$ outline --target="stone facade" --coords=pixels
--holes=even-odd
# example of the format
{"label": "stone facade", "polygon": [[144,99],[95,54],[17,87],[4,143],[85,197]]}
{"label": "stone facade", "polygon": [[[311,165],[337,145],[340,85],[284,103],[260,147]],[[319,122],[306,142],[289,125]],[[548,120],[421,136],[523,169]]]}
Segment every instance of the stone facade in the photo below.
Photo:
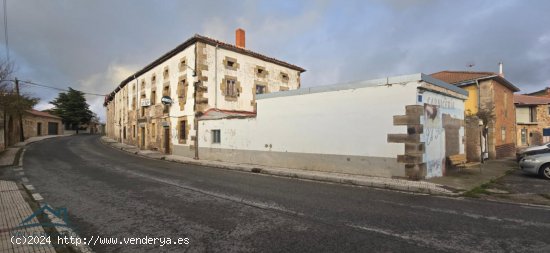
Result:
{"label": "stone facade", "polygon": [[30,110],[23,116],[23,126],[24,134],[25,138],[48,135],[62,135],[64,126],[63,126],[61,118],[47,113],[34,110]]}
{"label": "stone facade", "polygon": [[524,147],[534,145],[541,145],[546,142],[550,141],[550,136],[543,136],[543,130],[549,128],[550,128],[550,97],[548,97],[541,92],[538,92],[537,96],[519,95],[515,95],[516,115],[517,122],[516,131],[517,147]]}
{"label": "stone facade", "polygon": [[[198,35],[196,35],[125,80],[110,94],[106,98],[105,104],[107,112],[106,134],[113,139],[145,149],[158,150],[167,154],[175,154],[194,157],[196,148],[198,123],[197,117],[212,108],[224,110],[254,112],[256,91],[265,93],[299,88],[299,76],[304,69],[248,50]],[[173,101],[168,105],[163,104],[161,100],[168,97]],[[256,89],[256,85],[264,85],[266,89]]]}
{"label": "stone facade", "polygon": [[[514,93],[520,90],[504,78],[503,75],[491,72],[447,71],[436,72],[432,76],[460,87],[468,91],[470,95],[466,101],[466,115],[469,120],[466,124],[466,153],[469,161],[480,161],[481,153],[481,145],[490,159],[514,156],[516,143],[516,130],[515,109],[513,97]],[[487,129],[482,136],[479,135],[482,128],[479,125],[479,119],[476,119],[477,111],[486,112],[485,114],[493,114],[492,118],[485,122]]]}

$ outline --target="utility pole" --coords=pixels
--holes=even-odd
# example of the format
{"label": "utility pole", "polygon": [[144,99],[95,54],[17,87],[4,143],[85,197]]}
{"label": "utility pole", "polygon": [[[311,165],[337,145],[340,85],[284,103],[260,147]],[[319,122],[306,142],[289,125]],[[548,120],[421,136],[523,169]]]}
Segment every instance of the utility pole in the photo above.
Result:
{"label": "utility pole", "polygon": [[16,77],[15,80],[15,84],[17,99],[17,105],[16,107],[19,115],[19,126],[20,136],[20,140],[22,143],[25,139],[24,137],[23,126],[23,122],[21,108],[20,92],[19,87],[19,81]]}

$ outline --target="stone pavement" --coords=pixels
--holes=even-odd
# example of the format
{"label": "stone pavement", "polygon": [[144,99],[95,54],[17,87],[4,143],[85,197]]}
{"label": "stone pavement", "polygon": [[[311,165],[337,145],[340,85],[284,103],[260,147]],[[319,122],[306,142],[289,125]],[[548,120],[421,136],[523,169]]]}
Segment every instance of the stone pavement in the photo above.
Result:
{"label": "stone pavement", "polygon": [[357,175],[347,174],[284,168],[260,165],[239,163],[235,163],[207,160],[196,160],[187,157],[175,155],[165,155],[157,151],[145,150],[140,150],[134,146],[120,143],[103,135],[101,141],[111,147],[153,159],[159,159],[176,162],[204,166],[235,170],[272,175],[294,178],[327,182],[379,188],[421,193],[426,193],[440,195],[455,196],[461,194],[461,192],[440,184],[424,181],[417,181]]}
{"label": "stone pavement", "polygon": [[[15,233],[26,235],[45,235],[45,231],[41,226],[18,228],[19,224],[33,213],[32,209],[23,197],[16,183],[11,181],[4,181],[0,180],[0,252],[20,253],[27,252],[44,252],[42,253],[56,252],[54,248],[49,244],[41,245],[33,245],[12,243],[12,235]],[[39,222],[35,216],[30,222],[35,223]]]}

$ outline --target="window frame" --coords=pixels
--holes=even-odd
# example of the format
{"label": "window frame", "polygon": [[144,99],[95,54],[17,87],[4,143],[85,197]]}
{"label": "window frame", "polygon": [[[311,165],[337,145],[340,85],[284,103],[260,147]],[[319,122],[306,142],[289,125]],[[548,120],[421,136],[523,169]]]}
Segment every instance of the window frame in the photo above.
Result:
{"label": "window frame", "polygon": [[221,142],[221,130],[219,129],[213,129],[212,132],[212,144],[220,144]]}

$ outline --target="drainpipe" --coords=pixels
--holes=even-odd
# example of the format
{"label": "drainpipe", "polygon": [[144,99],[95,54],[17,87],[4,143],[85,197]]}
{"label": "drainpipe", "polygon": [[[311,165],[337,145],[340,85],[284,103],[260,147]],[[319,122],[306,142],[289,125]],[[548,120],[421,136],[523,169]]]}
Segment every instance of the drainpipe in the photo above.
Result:
{"label": "drainpipe", "polygon": [[200,82],[199,78],[197,74],[197,53],[198,47],[197,49],[197,44],[195,44],[195,66],[194,71],[195,75],[194,86],[194,117],[195,137],[194,143],[195,147],[195,152],[194,159],[197,160],[199,159],[199,149],[198,145],[199,133],[198,126],[199,128],[198,120],[199,114],[198,110],[197,99],[198,89]]}
{"label": "drainpipe", "polygon": [[216,42],[215,53],[215,78],[214,76],[215,87],[214,91],[215,97],[215,107],[217,110],[218,94],[218,85],[217,72],[218,54],[218,45]]}

